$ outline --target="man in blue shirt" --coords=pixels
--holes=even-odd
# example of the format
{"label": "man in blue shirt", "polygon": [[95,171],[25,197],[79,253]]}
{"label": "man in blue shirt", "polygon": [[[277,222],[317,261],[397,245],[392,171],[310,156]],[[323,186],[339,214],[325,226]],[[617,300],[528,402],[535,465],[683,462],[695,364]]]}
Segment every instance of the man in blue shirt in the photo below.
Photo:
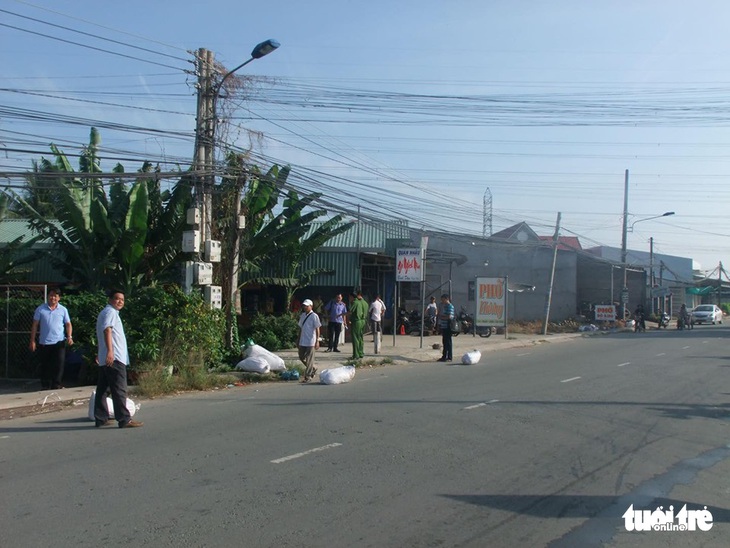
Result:
{"label": "man in blue shirt", "polygon": [[[71,320],[67,309],[59,303],[60,299],[60,290],[53,288],[48,291],[47,302],[37,307],[34,313],[31,330],[29,347],[32,353],[38,350],[40,365],[40,378],[42,390],[63,388],[62,381],[65,359],[66,345],[73,345]],[[37,333],[39,335],[38,342],[35,341]]]}
{"label": "man in blue shirt", "polygon": [[340,352],[338,345],[343,324],[345,320],[347,309],[341,294],[337,294],[334,300],[330,300],[325,307],[325,311],[328,316],[328,332],[329,340],[327,352]]}
{"label": "man in blue shirt", "polygon": [[125,305],[125,297],[123,291],[113,290],[109,295],[109,302],[97,317],[96,331],[98,343],[98,352],[97,359],[99,367],[99,375],[96,389],[94,409],[95,426],[99,427],[111,424],[106,401],[106,393],[108,388],[111,392],[114,415],[120,428],[141,427],[144,423],[132,420],[126,404],[127,400],[127,374],[126,369],[129,362],[129,357],[126,338],[119,312]]}
{"label": "man in blue shirt", "polygon": [[453,357],[452,336],[450,325],[451,320],[454,318],[454,306],[450,302],[450,298],[448,294],[443,294],[441,297],[441,303],[439,317],[439,326],[442,332],[442,340],[443,352],[442,357],[437,361],[441,362],[452,361]]}

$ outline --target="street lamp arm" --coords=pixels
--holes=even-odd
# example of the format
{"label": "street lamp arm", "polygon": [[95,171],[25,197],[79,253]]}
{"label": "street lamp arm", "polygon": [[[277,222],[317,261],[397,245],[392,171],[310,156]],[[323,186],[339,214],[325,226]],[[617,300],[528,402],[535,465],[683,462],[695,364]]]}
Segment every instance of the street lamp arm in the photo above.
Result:
{"label": "street lamp arm", "polygon": [[256,45],[252,51],[250,58],[225,74],[221,80],[217,85],[215,90],[217,96],[225,81],[234,73],[254,60],[258,59],[270,53],[279,47],[280,43],[272,38]]}
{"label": "street lamp arm", "polygon": [[675,215],[675,211],[669,211],[659,215],[652,216],[634,221],[630,226],[628,231],[633,232],[634,225],[640,222],[646,221],[658,218],[670,216]]}

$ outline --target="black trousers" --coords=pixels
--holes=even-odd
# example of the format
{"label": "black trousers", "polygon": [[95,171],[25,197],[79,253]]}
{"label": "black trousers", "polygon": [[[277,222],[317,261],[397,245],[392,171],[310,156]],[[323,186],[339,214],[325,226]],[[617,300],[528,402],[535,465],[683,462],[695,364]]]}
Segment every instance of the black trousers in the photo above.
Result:
{"label": "black trousers", "polygon": [[126,365],[116,360],[115,360],[112,366],[99,366],[99,376],[96,389],[94,409],[94,416],[96,423],[103,423],[110,419],[106,403],[106,394],[108,388],[111,392],[115,420],[121,425],[125,424],[130,421],[131,417],[126,405],[127,397],[127,378]]}
{"label": "black trousers", "polygon": [[62,380],[64,369],[66,349],[66,341],[59,341],[58,343],[47,345],[38,345],[38,352],[41,389],[56,389],[62,386]]}
{"label": "black trousers", "polygon": [[443,351],[442,358],[449,360],[453,359],[452,333],[449,327],[442,327],[442,341]]}
{"label": "black trousers", "polygon": [[329,337],[328,350],[337,350],[339,340],[343,324],[338,322],[328,322],[328,333]]}

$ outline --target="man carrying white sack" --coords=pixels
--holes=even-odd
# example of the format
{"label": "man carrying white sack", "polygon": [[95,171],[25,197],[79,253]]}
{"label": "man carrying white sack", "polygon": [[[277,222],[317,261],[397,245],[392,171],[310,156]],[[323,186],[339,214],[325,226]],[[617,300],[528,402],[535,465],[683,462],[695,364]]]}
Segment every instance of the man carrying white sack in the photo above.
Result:
{"label": "man carrying white sack", "polygon": [[317,314],[313,312],[313,302],[309,299],[305,299],[302,304],[302,313],[299,320],[298,356],[300,360],[305,366],[305,373],[302,382],[309,382],[314,376],[317,370],[314,364],[315,351],[319,346],[319,342],[321,323]]}

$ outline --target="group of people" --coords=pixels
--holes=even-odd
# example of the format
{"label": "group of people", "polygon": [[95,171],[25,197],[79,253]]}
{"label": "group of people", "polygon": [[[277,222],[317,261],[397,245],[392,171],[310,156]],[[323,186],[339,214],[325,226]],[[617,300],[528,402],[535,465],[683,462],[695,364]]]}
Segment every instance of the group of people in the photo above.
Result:
{"label": "group of people", "polygon": [[[374,338],[382,336],[382,322],[386,309],[385,304],[379,295],[368,305],[360,291],[350,295],[349,307],[344,303],[342,294],[338,294],[324,306],[323,311],[327,318],[328,346],[326,352],[341,352],[339,346],[343,329],[350,328],[352,344],[352,359],[360,359],[364,357],[364,333],[367,320],[371,321]],[[305,373],[302,382],[308,382],[316,375],[315,353],[319,346],[323,322],[314,310],[314,302],[306,298],[302,303],[302,310],[299,320],[298,355],[305,367]],[[448,294],[442,294],[441,299],[441,307],[437,307],[434,296],[425,311],[435,327],[437,323],[442,336],[443,355],[438,361],[444,362],[453,360],[451,321],[456,316]]]}
{"label": "group of people", "polygon": [[[370,320],[375,337],[382,333],[382,320],[387,309],[379,294],[369,305],[360,291],[351,294],[349,306],[344,302],[342,294],[338,294],[323,307],[323,314],[327,321],[328,345],[326,352],[342,352],[339,348],[345,329],[350,328],[352,344],[352,359],[360,359],[364,357],[364,336],[366,323]],[[309,382],[314,376],[317,370],[314,364],[314,355],[319,346],[323,321],[314,310],[314,302],[310,299],[305,299],[302,303],[302,311],[299,321],[299,327],[298,350],[299,358],[305,366],[305,374],[302,382]]]}
{"label": "group of people", "polygon": [[[143,423],[132,420],[127,405],[127,367],[130,363],[124,327],[119,314],[125,303],[125,294],[119,290],[112,290],[108,295],[108,302],[97,317],[96,332],[98,347],[97,359],[98,369],[98,378],[94,406],[95,427],[99,427],[113,424],[110,418],[106,397],[107,391],[111,392],[115,420],[120,428],[141,427]],[[40,372],[41,390],[62,389],[66,347],[73,345],[73,327],[68,310],[60,302],[61,293],[59,289],[53,288],[48,291],[46,302],[37,307],[33,316],[29,346],[30,351],[37,354]]]}

